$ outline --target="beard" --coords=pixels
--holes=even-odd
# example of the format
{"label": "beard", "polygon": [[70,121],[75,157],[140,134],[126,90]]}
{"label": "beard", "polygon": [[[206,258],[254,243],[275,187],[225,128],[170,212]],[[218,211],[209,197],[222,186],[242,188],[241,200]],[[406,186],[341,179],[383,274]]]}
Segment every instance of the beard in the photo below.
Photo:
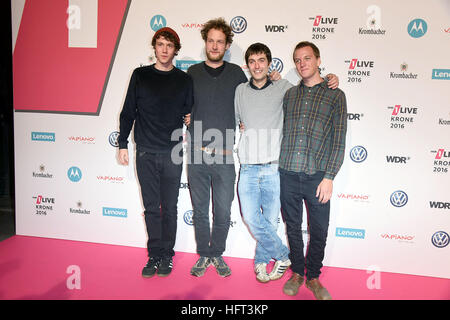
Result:
{"label": "beard", "polygon": [[225,54],[225,52],[221,54],[214,56],[210,55],[210,53],[208,52],[206,52],[207,57],[209,61],[214,62],[218,62],[222,61]]}

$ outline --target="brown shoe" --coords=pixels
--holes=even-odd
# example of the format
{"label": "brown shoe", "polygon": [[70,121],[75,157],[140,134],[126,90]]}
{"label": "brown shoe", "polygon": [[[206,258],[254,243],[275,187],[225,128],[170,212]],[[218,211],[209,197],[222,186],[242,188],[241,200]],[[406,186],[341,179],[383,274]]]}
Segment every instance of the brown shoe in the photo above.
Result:
{"label": "brown shoe", "polygon": [[312,291],[314,295],[317,300],[332,300],[331,296],[327,290],[320,282],[318,278],[314,279],[308,280],[306,282],[306,287]]}
{"label": "brown shoe", "polygon": [[297,273],[293,272],[292,276],[291,277],[285,284],[283,288],[283,292],[287,295],[293,296],[297,294],[300,286],[304,283],[304,277]]}

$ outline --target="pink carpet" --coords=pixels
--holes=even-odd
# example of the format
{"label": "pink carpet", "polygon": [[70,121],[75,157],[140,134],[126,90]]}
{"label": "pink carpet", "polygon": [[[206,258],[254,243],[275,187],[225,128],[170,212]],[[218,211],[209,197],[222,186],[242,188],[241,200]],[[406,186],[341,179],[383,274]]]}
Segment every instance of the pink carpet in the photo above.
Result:
{"label": "pink carpet", "polygon": [[[174,269],[170,277],[162,278],[157,276],[147,279],[141,278],[141,270],[146,262],[146,249],[120,246],[22,236],[14,236],[0,243],[0,299],[6,300],[17,299],[48,299],[69,300],[92,299],[108,299],[195,300],[311,300],[315,298],[310,291],[303,286],[296,297],[289,297],[283,294],[282,287],[290,275],[290,271],[280,280],[262,284],[256,281],[254,273],[252,260],[225,257],[233,272],[229,278],[220,278],[212,265],[201,279],[189,275],[189,270],[198,258],[196,254],[178,252],[174,258]],[[323,267],[321,281],[328,289],[335,300],[388,299],[399,299],[406,300],[427,299],[446,300],[450,299],[450,280],[446,279],[389,273],[381,273],[379,277],[379,288],[368,289],[367,283],[370,276],[366,271],[331,267]]]}

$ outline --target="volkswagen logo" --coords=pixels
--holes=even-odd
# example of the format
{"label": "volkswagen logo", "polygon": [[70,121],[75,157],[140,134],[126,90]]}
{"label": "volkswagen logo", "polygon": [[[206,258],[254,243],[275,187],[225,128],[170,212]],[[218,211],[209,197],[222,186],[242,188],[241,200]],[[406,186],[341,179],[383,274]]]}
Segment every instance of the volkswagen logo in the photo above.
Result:
{"label": "volkswagen logo", "polygon": [[185,212],[183,218],[185,223],[188,225],[192,226],[194,224],[193,221],[193,210],[189,210]]}
{"label": "volkswagen logo", "polygon": [[164,27],[166,27],[166,19],[161,15],[156,15],[151,18],[150,25],[151,29],[156,32],[158,30]]}
{"label": "volkswagen logo", "polygon": [[283,63],[281,59],[277,58],[273,58],[271,64],[269,68],[269,73],[270,73],[274,70],[279,71],[277,72],[281,73],[283,69]]}
{"label": "volkswagen logo", "polygon": [[439,231],[435,233],[434,233],[431,240],[434,246],[441,248],[446,247],[449,243],[449,234],[443,231]]}
{"label": "volkswagen logo", "polygon": [[366,160],[368,154],[366,149],[362,146],[354,146],[350,151],[350,159],[357,163],[364,162],[362,161]]}
{"label": "volkswagen logo", "polygon": [[77,182],[81,180],[82,176],[81,170],[77,167],[73,166],[72,168],[71,166],[67,172],[67,175],[69,179],[73,182]]}
{"label": "volkswagen logo", "polygon": [[241,33],[245,31],[247,27],[247,22],[245,18],[241,16],[236,16],[231,20],[230,25],[232,29],[233,32],[237,33]]}
{"label": "volkswagen logo", "polygon": [[390,197],[390,201],[393,206],[398,207],[403,207],[408,202],[408,198],[407,194],[403,191],[398,190],[398,191],[393,192]]}
{"label": "volkswagen logo", "polygon": [[110,134],[108,139],[111,146],[116,147],[118,147],[119,146],[118,142],[119,132],[117,131],[115,131]]}

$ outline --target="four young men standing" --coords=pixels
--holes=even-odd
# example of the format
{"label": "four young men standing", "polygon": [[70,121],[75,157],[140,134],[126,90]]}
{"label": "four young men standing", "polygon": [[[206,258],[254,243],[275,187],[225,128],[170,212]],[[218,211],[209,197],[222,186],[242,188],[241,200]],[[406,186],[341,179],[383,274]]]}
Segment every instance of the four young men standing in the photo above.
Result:
{"label": "four young men standing", "polygon": [[[265,45],[259,43],[249,46],[245,58],[252,77],[249,82],[241,68],[222,59],[232,43],[233,32],[223,18],[207,21],[201,32],[204,42],[207,60],[189,68],[187,75],[172,66],[172,60],[180,48],[178,35],[170,27],[157,30],[152,42],[157,60],[153,66],[136,69],[133,73],[122,113],[120,117],[119,160],[121,164],[128,164],[127,139],[134,121],[135,131],[137,169],[145,210],[144,214],[147,227],[149,259],[142,276],[163,275],[170,274],[176,230],[176,205],[182,165],[171,164],[170,149],[180,141],[171,141],[169,131],[181,128],[183,116],[188,129],[188,181],[191,194],[197,251],[200,257],[191,270],[192,275],[201,277],[210,263],[214,265],[219,275],[225,277],[231,275],[231,270],[222,257],[230,224],[231,204],[234,198],[235,171],[233,153],[235,126],[243,123],[237,154],[241,163],[238,193],[243,217],[256,241],[255,270],[257,280],[263,282],[280,279],[292,262],[293,275],[282,289],[288,295],[295,295],[303,282],[305,266],[307,270],[306,286],[312,290],[318,300],[331,298],[318,280],[323,258],[328,226],[332,181],[342,164],[345,145],[346,121],[346,103],[343,91],[330,89],[319,73],[320,53],[312,43],[304,42],[297,45],[293,56],[296,67],[303,80],[299,85],[294,87],[286,80],[271,81],[268,76],[272,53]],[[301,226],[302,220],[302,199],[308,205],[311,240],[306,264],[304,258]],[[282,242],[277,233],[280,205],[280,200],[287,231],[290,251]],[[210,193],[211,189],[214,216],[211,231],[209,216]],[[276,260],[273,270],[267,274],[266,266],[272,258]],[[332,86],[336,87],[337,78],[331,77]]]}

